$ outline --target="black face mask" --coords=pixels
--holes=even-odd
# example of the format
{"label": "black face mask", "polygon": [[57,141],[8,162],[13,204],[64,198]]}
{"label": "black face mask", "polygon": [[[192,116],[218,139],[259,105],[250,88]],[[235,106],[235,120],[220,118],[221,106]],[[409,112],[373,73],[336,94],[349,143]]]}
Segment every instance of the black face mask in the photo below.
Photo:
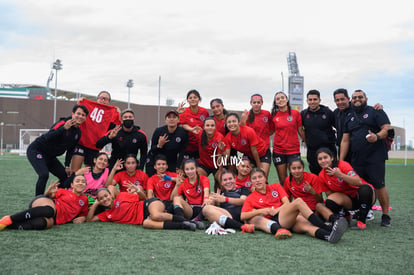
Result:
{"label": "black face mask", "polygon": [[131,128],[134,124],[134,120],[123,120],[123,126],[126,128]]}

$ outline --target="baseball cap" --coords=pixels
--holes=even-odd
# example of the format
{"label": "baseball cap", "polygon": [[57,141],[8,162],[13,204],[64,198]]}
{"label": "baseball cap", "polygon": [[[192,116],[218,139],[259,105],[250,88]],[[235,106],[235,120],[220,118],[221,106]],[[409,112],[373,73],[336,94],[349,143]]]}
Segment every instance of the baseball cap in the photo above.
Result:
{"label": "baseball cap", "polygon": [[167,112],[165,116],[166,117],[167,117],[171,114],[173,114],[178,117],[179,115],[177,111],[175,110],[171,110]]}

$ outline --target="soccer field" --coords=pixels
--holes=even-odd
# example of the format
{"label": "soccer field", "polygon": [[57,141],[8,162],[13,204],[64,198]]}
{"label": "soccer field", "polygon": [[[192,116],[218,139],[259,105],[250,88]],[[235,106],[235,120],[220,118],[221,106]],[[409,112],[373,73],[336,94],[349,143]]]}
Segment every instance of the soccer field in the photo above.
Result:
{"label": "soccer field", "polygon": [[[414,234],[412,229],[414,225],[413,184],[414,166],[387,165],[386,183],[390,193],[392,226],[388,229],[380,226],[381,212],[375,211],[375,220],[367,222],[367,229],[363,231],[355,231],[348,229],[341,241],[334,245],[304,235],[294,234],[292,238],[287,240],[275,240],[272,235],[259,232],[252,234],[237,233],[221,236],[210,236],[201,231],[168,231],[144,229],[140,226],[106,223],[69,224],[57,226],[45,231],[28,231],[6,230],[0,232],[0,274],[193,274],[276,274],[414,274]],[[0,156],[0,217],[25,209],[34,195],[36,175],[25,157],[13,156]],[[276,181],[276,174],[272,166],[270,180]]]}

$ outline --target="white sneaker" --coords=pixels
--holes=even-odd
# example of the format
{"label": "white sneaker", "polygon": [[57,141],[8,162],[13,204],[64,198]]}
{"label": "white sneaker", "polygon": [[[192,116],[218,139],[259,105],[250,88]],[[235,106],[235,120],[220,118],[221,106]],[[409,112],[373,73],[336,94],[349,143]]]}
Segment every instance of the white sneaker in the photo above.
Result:
{"label": "white sneaker", "polygon": [[374,214],[373,210],[369,210],[368,215],[367,213],[366,221],[374,220],[375,216],[374,218]]}

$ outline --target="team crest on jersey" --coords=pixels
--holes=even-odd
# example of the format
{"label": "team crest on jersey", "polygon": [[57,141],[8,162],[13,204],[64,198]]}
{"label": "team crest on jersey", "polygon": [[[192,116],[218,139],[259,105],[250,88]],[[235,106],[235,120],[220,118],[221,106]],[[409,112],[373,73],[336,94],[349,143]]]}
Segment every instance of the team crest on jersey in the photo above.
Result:
{"label": "team crest on jersey", "polygon": [[263,117],[262,121],[263,119],[263,122],[267,123],[268,121],[268,117],[266,116],[264,117]]}
{"label": "team crest on jersey", "polygon": [[38,159],[42,159],[43,158],[42,154],[37,154],[36,158]]}
{"label": "team crest on jersey", "polygon": [[79,201],[79,204],[82,208],[84,206],[84,202],[81,198]]}
{"label": "team crest on jersey", "polygon": [[178,144],[181,140],[181,138],[180,137],[176,137],[176,141]]}
{"label": "team crest on jersey", "polygon": [[273,196],[271,197],[277,198],[278,196],[278,192],[276,191],[272,191],[271,195]]}
{"label": "team crest on jersey", "polygon": [[146,160],[146,163],[149,163],[150,161],[150,159],[148,157]]}
{"label": "team crest on jersey", "polygon": [[213,149],[217,148],[218,145],[217,142],[215,142],[212,144],[212,148],[215,148]]}
{"label": "team crest on jersey", "polygon": [[250,188],[252,185],[253,184],[249,181],[246,181],[245,183],[245,187]]}
{"label": "team crest on jersey", "polygon": [[169,189],[171,187],[171,183],[167,181],[167,182],[164,183],[164,188]]}
{"label": "team crest on jersey", "polygon": [[306,118],[310,118],[309,114],[307,114]]}
{"label": "team crest on jersey", "polygon": [[241,139],[241,143],[242,145],[246,145],[247,143],[248,142],[244,139]]}
{"label": "team crest on jersey", "polygon": [[343,181],[343,179],[341,178],[337,178],[338,182],[342,183]]}
{"label": "team crest on jersey", "polygon": [[233,147],[235,147],[235,143],[233,141],[232,146]]}
{"label": "team crest on jersey", "polygon": [[326,119],[326,115],[324,113],[322,116],[322,119]]}
{"label": "team crest on jersey", "polygon": [[134,138],[132,141],[133,143],[137,143],[137,140]]}
{"label": "team crest on jersey", "polygon": [[77,133],[75,136],[75,139],[76,141],[79,137]]}
{"label": "team crest on jersey", "polygon": [[368,114],[364,114],[363,117],[364,119],[368,118]]}
{"label": "team crest on jersey", "polygon": [[118,200],[115,205],[115,208],[118,208],[120,204],[120,202]]}
{"label": "team crest on jersey", "polygon": [[197,191],[197,193],[201,193],[202,191],[201,186],[198,186]]}
{"label": "team crest on jersey", "polygon": [[200,115],[200,120],[202,121],[206,120],[205,119],[204,115]]}
{"label": "team crest on jersey", "polygon": [[287,121],[292,121],[293,119],[293,118],[290,114],[287,118]]}
{"label": "team crest on jersey", "polygon": [[352,170],[348,172],[347,175],[353,177],[356,175],[355,171]]}
{"label": "team crest on jersey", "polygon": [[119,141],[122,141],[123,139],[123,137],[119,137]]}
{"label": "team crest on jersey", "polygon": [[136,186],[139,186],[140,185],[140,181],[138,180],[134,182],[135,187]]}

